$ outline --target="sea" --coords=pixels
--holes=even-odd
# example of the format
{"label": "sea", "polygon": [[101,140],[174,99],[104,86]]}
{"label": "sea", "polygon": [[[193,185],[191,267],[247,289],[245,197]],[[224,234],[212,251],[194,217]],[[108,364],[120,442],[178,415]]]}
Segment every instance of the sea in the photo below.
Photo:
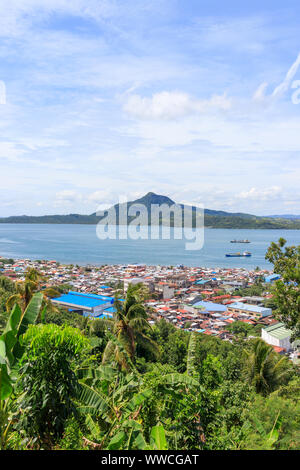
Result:
{"label": "sea", "polygon": [[[205,267],[238,267],[250,270],[258,267],[262,269],[272,269],[272,265],[265,260],[265,254],[271,242],[276,242],[281,237],[285,238],[288,245],[300,245],[300,230],[279,230],[219,229],[205,228],[203,232],[203,247],[199,249],[187,249],[187,242],[190,242],[191,234],[184,239],[176,239],[172,228],[169,239],[151,239],[148,227],[143,229],[149,233],[147,240],[144,233],[142,239],[124,238],[125,226],[120,229],[121,236],[117,233],[116,239],[99,239],[95,225],[17,224],[0,224],[0,256],[16,259],[49,260],[55,260],[67,264],[90,265],[119,264],[117,265],[136,264],[171,266],[181,265]],[[239,252],[250,251],[252,257],[227,258],[225,253]],[[229,243],[234,239],[248,239],[251,243],[247,244]]]}

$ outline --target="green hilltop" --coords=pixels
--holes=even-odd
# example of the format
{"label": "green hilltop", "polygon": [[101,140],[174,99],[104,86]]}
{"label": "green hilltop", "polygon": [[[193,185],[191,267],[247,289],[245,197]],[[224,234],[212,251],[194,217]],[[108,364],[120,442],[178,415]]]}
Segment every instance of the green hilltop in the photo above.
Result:
{"label": "green hilltop", "polygon": [[[291,218],[265,217],[252,215],[245,213],[233,213],[208,209],[204,209],[204,215],[205,227],[214,228],[243,229],[300,229],[300,220]],[[89,215],[74,214],[62,215],[29,216],[25,215],[0,218],[0,223],[23,224],[84,224],[95,225],[105,217],[97,215],[97,212]],[[150,206],[154,204],[171,206],[175,204],[179,207],[183,208],[187,211],[192,211],[193,219],[193,225],[195,225],[196,219],[196,208],[192,206],[185,206],[176,203],[168,197],[150,192],[144,196],[136,200],[128,202],[128,209],[134,205],[141,204],[146,208],[149,215],[147,224],[151,225],[150,214]],[[165,225],[173,225],[172,213],[170,220],[164,220],[161,216],[158,224]],[[116,213],[116,222],[119,226],[119,216],[121,204],[117,204],[113,206]],[[132,216],[128,218],[127,222],[130,222],[136,217]]]}

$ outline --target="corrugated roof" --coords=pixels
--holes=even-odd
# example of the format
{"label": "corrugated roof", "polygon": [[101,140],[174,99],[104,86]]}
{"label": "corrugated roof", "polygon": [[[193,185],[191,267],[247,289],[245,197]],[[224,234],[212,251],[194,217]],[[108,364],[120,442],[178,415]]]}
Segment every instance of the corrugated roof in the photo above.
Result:
{"label": "corrugated roof", "polygon": [[76,292],[71,291],[67,294],[64,294],[61,296],[52,300],[56,303],[57,302],[62,304],[66,304],[74,306],[86,307],[91,308],[96,307],[109,302],[113,303],[114,299],[111,297],[91,294],[87,294]]}
{"label": "corrugated roof", "polygon": [[251,312],[255,312],[259,313],[266,312],[266,311],[271,312],[272,310],[268,308],[256,306],[257,305],[248,304],[240,302],[235,302],[237,303],[230,304],[229,308],[234,308]]}
{"label": "corrugated roof", "polygon": [[264,332],[265,331],[272,336],[278,339],[284,339],[290,337],[292,333],[292,331],[288,329],[286,329],[283,323],[277,323],[264,328]]}
{"label": "corrugated roof", "polygon": [[227,307],[221,304],[210,302],[201,301],[194,304],[193,307],[206,309],[204,310],[208,311],[213,312],[225,312],[227,309]]}

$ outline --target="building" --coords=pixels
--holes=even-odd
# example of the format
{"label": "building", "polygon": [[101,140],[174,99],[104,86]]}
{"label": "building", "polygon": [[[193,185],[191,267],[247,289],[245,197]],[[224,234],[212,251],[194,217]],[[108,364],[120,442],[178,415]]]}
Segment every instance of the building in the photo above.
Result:
{"label": "building", "polygon": [[254,296],[247,296],[243,297],[243,302],[247,303],[248,304],[254,305],[261,306],[266,299],[264,297]]}
{"label": "building", "polygon": [[87,294],[83,293],[70,291],[68,294],[64,294],[60,297],[51,299],[52,303],[66,308],[71,311],[87,316],[94,318],[103,318],[112,317],[113,312],[112,305],[114,302],[114,298],[112,297],[91,294]]}
{"label": "building", "polygon": [[244,314],[253,316],[256,318],[260,318],[272,315],[272,309],[270,308],[260,307],[255,305],[247,304],[241,302],[238,302],[228,305],[228,311],[233,313],[240,314]]}
{"label": "building", "polygon": [[277,347],[282,348],[288,353],[292,348],[290,341],[291,334],[292,334],[291,330],[286,329],[283,323],[277,323],[262,329],[261,334],[261,338],[267,343],[273,346]]}
{"label": "building", "polygon": [[275,273],[265,277],[265,279],[264,279],[266,283],[271,283],[275,281],[280,279],[281,276],[279,274],[275,274]]}
{"label": "building", "polygon": [[208,316],[211,314],[219,313],[223,313],[227,311],[227,307],[222,304],[219,304],[211,302],[200,301],[190,305],[192,304],[186,304],[184,305],[184,309],[196,316],[201,316],[205,315]]}
{"label": "building", "polygon": [[148,291],[153,291],[153,281],[150,279],[143,277],[127,277],[123,279],[124,291],[126,294],[129,285],[131,284],[132,285],[143,284],[150,290]]}
{"label": "building", "polygon": [[193,305],[195,309],[205,310],[209,312],[218,313],[223,313],[227,311],[227,306],[222,305],[224,304],[219,304],[212,302],[201,301],[197,302]]}
{"label": "building", "polygon": [[174,296],[175,288],[174,290],[174,285],[169,284],[165,282],[160,282],[156,285],[155,286],[155,292],[157,292],[161,295],[162,299],[172,299]]}

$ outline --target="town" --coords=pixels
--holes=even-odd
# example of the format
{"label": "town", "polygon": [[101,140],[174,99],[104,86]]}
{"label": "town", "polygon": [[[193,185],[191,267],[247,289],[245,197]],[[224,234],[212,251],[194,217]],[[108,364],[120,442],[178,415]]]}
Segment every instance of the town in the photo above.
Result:
{"label": "town", "polygon": [[14,280],[24,280],[26,271],[31,268],[38,270],[46,279],[43,288],[65,286],[64,294],[51,300],[54,304],[85,316],[98,319],[112,317],[114,310],[113,304],[115,296],[125,296],[129,284],[143,284],[147,292],[146,303],[150,324],[163,318],[178,328],[218,337],[225,341],[232,341],[239,328],[248,325],[248,330],[252,331],[273,347],[277,353],[286,355],[297,364],[300,357],[300,341],[290,342],[291,331],[286,329],[273,315],[271,286],[280,276],[258,267],[253,272],[242,268],[208,268],[179,266],[151,266],[140,264],[92,266],[64,265],[54,260],[32,260],[26,259],[12,260],[0,257],[0,274]]}

